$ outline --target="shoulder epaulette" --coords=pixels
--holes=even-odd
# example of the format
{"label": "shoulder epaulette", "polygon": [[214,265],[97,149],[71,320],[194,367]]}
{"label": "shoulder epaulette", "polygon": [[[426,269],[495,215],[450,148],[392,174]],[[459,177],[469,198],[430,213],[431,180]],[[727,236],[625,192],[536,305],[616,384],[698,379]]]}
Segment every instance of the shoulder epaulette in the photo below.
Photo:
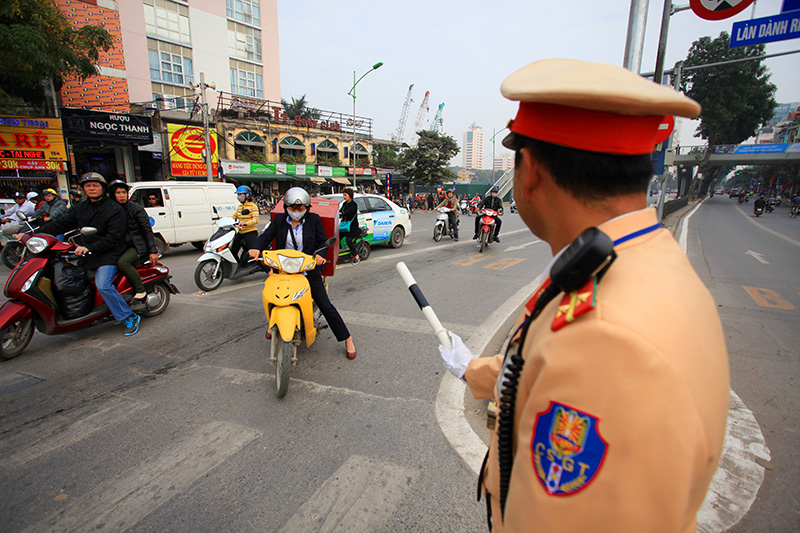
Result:
{"label": "shoulder epaulette", "polygon": [[557,331],[573,321],[580,316],[587,313],[595,308],[596,304],[596,291],[597,279],[595,275],[586,284],[577,290],[564,295],[562,299],[551,327],[553,331]]}

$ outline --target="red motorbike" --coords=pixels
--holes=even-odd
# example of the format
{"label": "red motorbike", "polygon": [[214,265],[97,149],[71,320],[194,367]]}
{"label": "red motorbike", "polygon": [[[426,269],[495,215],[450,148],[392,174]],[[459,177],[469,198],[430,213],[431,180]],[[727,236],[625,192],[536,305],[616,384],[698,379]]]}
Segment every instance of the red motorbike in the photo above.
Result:
{"label": "red motorbike", "polygon": [[[75,234],[68,242],[59,241],[55,237],[45,234],[23,235],[21,241],[27,250],[6,281],[4,293],[8,300],[0,309],[0,358],[8,360],[15,357],[24,351],[33,336],[34,328],[47,335],[56,335],[70,332],[114,320],[113,316],[96,288],[92,272],[88,277],[91,308],[88,312],[76,318],[65,318],[60,310],[53,283],[55,263],[75,259],[74,251],[76,246],[72,241],[79,231],[75,231],[65,235]],[[170,294],[178,294],[178,290],[170,281],[169,269],[159,262],[153,265],[140,263],[136,268],[148,293],[146,302],[132,309],[143,316],[152,317],[162,313],[169,304]],[[135,292],[129,280],[118,272],[113,283],[128,303]],[[94,228],[84,228],[79,232],[87,236],[94,232]]]}
{"label": "red motorbike", "polygon": [[483,208],[480,212],[481,219],[480,220],[480,230],[478,239],[480,244],[480,253],[482,253],[487,246],[494,240],[495,224],[495,217],[500,216],[497,211],[487,208]]}

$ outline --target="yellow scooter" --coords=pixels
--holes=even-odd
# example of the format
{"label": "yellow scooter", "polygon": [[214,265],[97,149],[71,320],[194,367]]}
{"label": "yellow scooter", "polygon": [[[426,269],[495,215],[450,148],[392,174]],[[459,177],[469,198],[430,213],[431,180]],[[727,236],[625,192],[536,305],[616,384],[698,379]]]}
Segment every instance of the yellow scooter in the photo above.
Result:
{"label": "yellow scooter", "polygon": [[[276,366],[276,396],[281,399],[288,390],[290,367],[297,363],[297,349],[303,340],[308,347],[316,340],[317,328],[321,315],[312,299],[309,283],[303,273],[312,270],[316,267],[315,254],[323,252],[324,248],[311,255],[288,249],[262,251],[261,262],[279,272],[270,275],[265,282],[262,294],[263,305],[268,322],[268,331],[271,337],[270,350],[270,362]],[[325,242],[326,248],[335,243],[335,237]]]}

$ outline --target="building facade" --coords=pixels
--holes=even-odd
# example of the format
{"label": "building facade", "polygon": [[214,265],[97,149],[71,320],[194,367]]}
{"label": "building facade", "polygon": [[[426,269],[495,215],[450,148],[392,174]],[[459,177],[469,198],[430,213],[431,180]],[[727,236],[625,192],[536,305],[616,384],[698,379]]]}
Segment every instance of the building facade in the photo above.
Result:
{"label": "building facade", "polygon": [[464,133],[463,140],[463,162],[462,166],[466,169],[475,169],[479,170],[483,169],[484,135],[482,128],[475,123],[472,123],[467,132]]}
{"label": "building facade", "polygon": [[508,152],[509,153],[504,153],[499,156],[494,158],[493,171],[502,171],[504,172],[513,168],[514,166],[514,153]]}
{"label": "building facade", "polygon": [[159,0],[55,0],[74,25],[101,24],[115,37],[114,48],[101,55],[99,62],[100,75],[84,80],[67,80],[60,93],[61,104],[67,108],[84,109],[124,115],[133,111],[146,116],[155,114],[155,138],[148,142],[122,142],[97,136],[94,143],[70,144],[73,179],[84,171],[97,170],[128,181],[166,178],[170,173],[169,158],[171,151],[166,141],[170,115],[179,122],[200,122],[197,83],[202,72],[206,81],[217,88],[205,91],[209,102],[215,102],[220,94],[227,93],[250,97],[280,100],[280,77],[278,43],[277,0]]}

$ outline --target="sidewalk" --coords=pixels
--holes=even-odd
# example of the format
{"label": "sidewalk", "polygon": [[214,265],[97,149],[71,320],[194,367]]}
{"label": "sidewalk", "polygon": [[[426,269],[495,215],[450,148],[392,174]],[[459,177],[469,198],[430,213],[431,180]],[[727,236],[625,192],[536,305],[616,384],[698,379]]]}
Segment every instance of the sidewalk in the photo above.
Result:
{"label": "sidewalk", "polygon": [[662,220],[662,225],[674,235],[680,225],[680,223],[684,216],[696,206],[701,200],[690,201],[687,206],[683,207],[668,215]]}

